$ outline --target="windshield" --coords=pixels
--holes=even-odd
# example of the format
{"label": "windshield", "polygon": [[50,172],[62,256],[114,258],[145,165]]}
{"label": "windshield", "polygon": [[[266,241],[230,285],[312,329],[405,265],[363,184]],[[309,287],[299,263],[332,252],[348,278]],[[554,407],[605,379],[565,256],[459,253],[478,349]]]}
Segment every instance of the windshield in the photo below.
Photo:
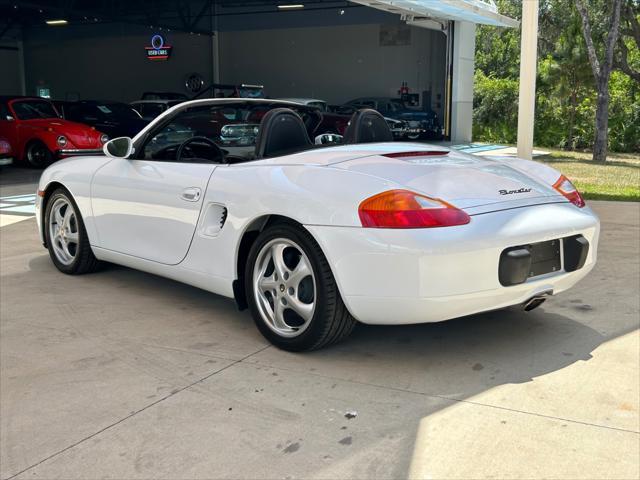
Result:
{"label": "windshield", "polygon": [[238,88],[238,96],[241,98],[265,98],[264,90],[259,87],[245,87],[247,86]]}
{"label": "windshield", "polygon": [[142,96],[141,100],[186,100],[188,99],[187,95],[179,93],[169,92],[145,92]]}
{"label": "windshield", "polygon": [[[171,121],[152,135],[143,148],[143,157],[149,159],[168,159],[175,154],[174,150],[181,144],[192,137],[204,137],[211,140],[225,150],[239,148],[249,152],[253,151],[260,128],[261,120],[268,111],[280,105],[261,104],[253,105],[241,104],[239,105],[222,105],[193,107],[176,115]],[[312,123],[318,120],[315,113],[303,107],[299,109],[294,108],[306,123]]]}
{"label": "windshield", "polygon": [[18,101],[14,101],[11,105],[16,115],[19,120],[43,119],[52,118],[59,118],[58,114],[50,102],[43,100],[20,100]]}
{"label": "windshield", "polygon": [[392,100],[389,104],[391,112],[392,111],[396,111],[394,112],[402,111],[407,109],[404,103],[400,100]]}
{"label": "windshield", "polygon": [[95,109],[102,115],[108,117],[118,117],[122,119],[139,119],[140,117],[134,109],[129,106],[124,104],[114,103],[107,104],[99,104],[95,105]]}
{"label": "windshield", "polygon": [[106,103],[102,104],[82,104],[70,105],[67,109],[68,115],[68,119],[79,121],[95,121],[101,119],[105,121],[109,120],[112,121],[131,120],[140,119],[139,114],[131,107],[125,104],[115,103]]}
{"label": "windshield", "polygon": [[308,104],[307,105],[312,107],[317,108],[322,111],[327,111],[327,106],[325,102],[321,101],[311,101],[313,102],[308,102]]}

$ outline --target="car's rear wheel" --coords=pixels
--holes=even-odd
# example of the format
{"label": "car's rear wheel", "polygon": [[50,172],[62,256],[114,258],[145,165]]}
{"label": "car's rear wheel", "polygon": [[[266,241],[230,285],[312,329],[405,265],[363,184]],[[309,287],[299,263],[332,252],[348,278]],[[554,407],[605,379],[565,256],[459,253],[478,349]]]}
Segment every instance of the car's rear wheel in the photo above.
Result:
{"label": "car's rear wheel", "polygon": [[249,306],[258,329],[271,343],[285,350],[298,351],[318,349],[341,340],[349,335],[356,323],[345,307],[328,263],[319,246],[307,231],[300,227],[290,224],[279,224],[268,228],[259,235],[249,253],[245,275],[245,285]]}
{"label": "car's rear wheel", "polygon": [[93,254],[81,216],[77,207],[70,194],[65,189],[57,189],[49,198],[46,207],[44,221],[44,229],[45,237],[50,256],[55,266],[62,272],[68,274],[82,274],[94,271],[99,267],[99,262]]}
{"label": "car's rear wheel", "polygon": [[25,152],[25,158],[31,168],[43,168],[50,164],[53,160],[53,154],[44,143],[38,140],[34,140],[27,145]]}

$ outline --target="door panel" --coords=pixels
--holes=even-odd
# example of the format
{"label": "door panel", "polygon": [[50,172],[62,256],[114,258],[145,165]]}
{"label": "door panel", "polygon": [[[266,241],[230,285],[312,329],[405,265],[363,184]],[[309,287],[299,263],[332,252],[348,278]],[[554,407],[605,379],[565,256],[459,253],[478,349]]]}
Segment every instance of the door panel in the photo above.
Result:
{"label": "door panel", "polygon": [[207,163],[184,163],[138,160],[114,159],[97,172],[92,182],[92,208],[98,235],[99,247],[169,265],[179,264],[187,254],[197,223],[207,185],[216,165]]}

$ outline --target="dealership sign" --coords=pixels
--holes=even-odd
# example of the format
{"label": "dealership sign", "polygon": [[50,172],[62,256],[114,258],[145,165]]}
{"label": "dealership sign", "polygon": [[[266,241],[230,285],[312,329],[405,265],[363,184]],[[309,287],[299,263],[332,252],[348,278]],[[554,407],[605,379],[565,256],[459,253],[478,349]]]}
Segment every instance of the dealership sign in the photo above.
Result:
{"label": "dealership sign", "polygon": [[167,60],[170,55],[172,50],[172,46],[165,45],[165,39],[160,34],[155,34],[151,39],[151,45],[145,47],[146,52],[148,60]]}

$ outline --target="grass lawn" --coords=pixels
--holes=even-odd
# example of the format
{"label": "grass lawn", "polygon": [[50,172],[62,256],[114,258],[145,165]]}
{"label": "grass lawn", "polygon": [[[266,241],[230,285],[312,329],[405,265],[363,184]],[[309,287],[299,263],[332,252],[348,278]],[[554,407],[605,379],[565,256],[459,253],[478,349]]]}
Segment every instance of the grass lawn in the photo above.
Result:
{"label": "grass lawn", "polygon": [[640,201],[640,154],[623,154],[609,153],[606,164],[597,164],[592,162],[592,153],[570,152],[545,148],[540,148],[545,151],[550,151],[549,155],[536,157],[535,160],[549,164],[567,176],[576,186],[586,199],[605,200]]}

